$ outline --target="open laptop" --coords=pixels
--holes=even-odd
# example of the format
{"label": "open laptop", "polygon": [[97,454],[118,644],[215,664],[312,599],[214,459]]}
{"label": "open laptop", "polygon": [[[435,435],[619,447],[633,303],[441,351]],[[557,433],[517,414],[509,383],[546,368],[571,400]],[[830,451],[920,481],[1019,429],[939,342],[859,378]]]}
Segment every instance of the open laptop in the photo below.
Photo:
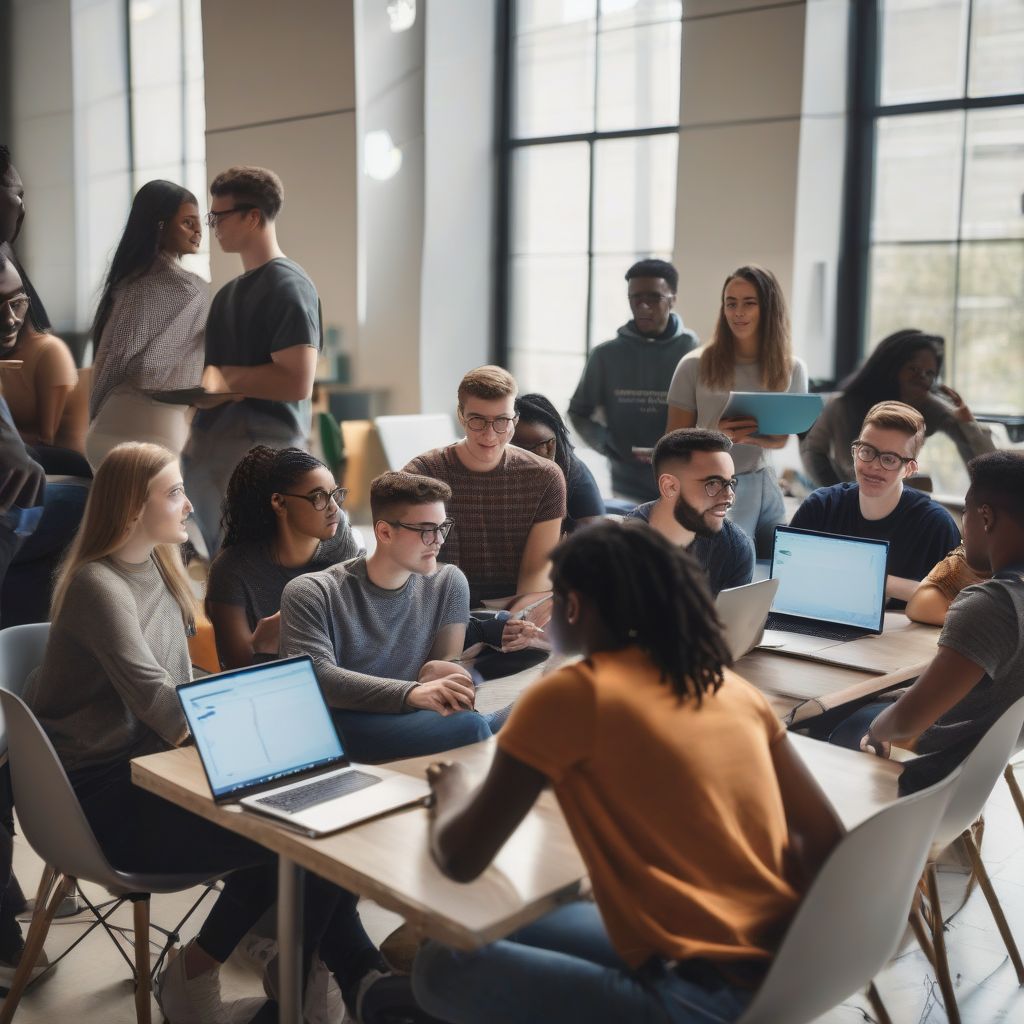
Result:
{"label": "open laptop", "polygon": [[720,591],[715,601],[718,614],[725,628],[725,637],[734,662],[738,660],[760,643],[768,614],[780,584],[779,579],[765,579],[745,585]]}
{"label": "open laptop", "polygon": [[858,538],[780,526],[775,531],[770,577],[780,581],[760,646],[776,649],[784,653],[807,654],[867,636],[881,634],[884,617],[888,541]]}
{"label": "open laptop", "polygon": [[237,802],[245,809],[277,819],[309,836],[321,836],[427,798],[430,790],[425,780],[376,767],[366,770],[351,767],[321,691],[310,657],[302,656],[221,673],[179,686],[177,691],[216,803]]}

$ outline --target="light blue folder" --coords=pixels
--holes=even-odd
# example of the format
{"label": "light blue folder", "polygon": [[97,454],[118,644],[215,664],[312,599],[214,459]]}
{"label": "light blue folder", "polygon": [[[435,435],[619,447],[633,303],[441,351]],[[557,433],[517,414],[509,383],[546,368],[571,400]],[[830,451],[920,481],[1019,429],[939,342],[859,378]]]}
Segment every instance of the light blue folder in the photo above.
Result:
{"label": "light blue folder", "polygon": [[803,433],[811,427],[823,409],[823,398],[818,394],[796,394],[784,392],[731,392],[720,418],[755,417],[758,422],[758,434],[763,435],[783,435]]}

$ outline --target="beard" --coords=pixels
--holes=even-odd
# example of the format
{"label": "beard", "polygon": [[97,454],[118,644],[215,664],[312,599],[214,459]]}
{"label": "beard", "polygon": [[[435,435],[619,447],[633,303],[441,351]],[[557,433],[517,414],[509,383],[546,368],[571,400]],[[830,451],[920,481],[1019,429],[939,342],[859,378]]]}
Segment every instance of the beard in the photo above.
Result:
{"label": "beard", "polygon": [[700,537],[712,537],[718,532],[708,526],[702,513],[683,499],[680,493],[673,508],[673,514],[675,519],[680,526]]}

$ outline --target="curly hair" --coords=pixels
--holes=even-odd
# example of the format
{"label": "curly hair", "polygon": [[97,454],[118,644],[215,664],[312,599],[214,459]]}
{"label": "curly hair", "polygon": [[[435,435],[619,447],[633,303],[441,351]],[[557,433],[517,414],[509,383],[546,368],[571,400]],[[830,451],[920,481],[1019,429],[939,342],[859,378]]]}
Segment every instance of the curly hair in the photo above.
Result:
{"label": "curly hair", "polygon": [[277,534],[277,520],[271,505],[271,495],[290,489],[300,477],[313,470],[327,467],[319,460],[302,449],[291,447],[278,450],[264,445],[256,445],[236,465],[229,481],[222,507],[221,525],[224,534],[223,549],[239,543],[269,541]]}
{"label": "curly hair", "polygon": [[618,649],[635,646],[646,652],[679,699],[694,698],[699,706],[705,693],[717,691],[723,680],[723,668],[732,662],[706,576],[693,557],[642,522],[600,522],[570,535],[552,554],[552,588],[561,595],[573,590],[596,609],[603,628],[602,634],[609,648]]}

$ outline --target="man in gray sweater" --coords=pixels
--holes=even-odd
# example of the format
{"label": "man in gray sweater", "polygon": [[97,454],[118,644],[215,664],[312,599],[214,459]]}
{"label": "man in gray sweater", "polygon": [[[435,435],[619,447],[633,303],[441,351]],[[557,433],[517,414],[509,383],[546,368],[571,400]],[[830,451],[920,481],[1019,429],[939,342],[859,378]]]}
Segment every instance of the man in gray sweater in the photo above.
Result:
{"label": "man in gray sweater", "polygon": [[416,474],[390,471],[371,483],[371,507],[376,543],[375,552],[293,580],[284,588],[281,604],[281,655],[311,655],[320,683],[353,761],[370,762],[435,753],[488,738],[505,715],[484,716],[474,711],[475,693],[470,673],[459,663],[469,616],[469,586],[463,573],[453,564],[438,565],[437,555],[453,525],[444,511],[452,492],[446,483]]}
{"label": "man in gray sweater", "polygon": [[591,352],[568,409],[573,426],[588,445],[608,457],[611,466],[612,486],[617,496],[648,502],[659,497],[648,462],[634,456],[633,448],[653,448],[666,429],[668,388],[680,359],[699,345],[697,336],[683,325],[681,318],[673,311],[679,274],[670,263],[654,259],[637,262],[627,272],[628,300],[634,317],[618,330],[617,338],[599,345]]}

